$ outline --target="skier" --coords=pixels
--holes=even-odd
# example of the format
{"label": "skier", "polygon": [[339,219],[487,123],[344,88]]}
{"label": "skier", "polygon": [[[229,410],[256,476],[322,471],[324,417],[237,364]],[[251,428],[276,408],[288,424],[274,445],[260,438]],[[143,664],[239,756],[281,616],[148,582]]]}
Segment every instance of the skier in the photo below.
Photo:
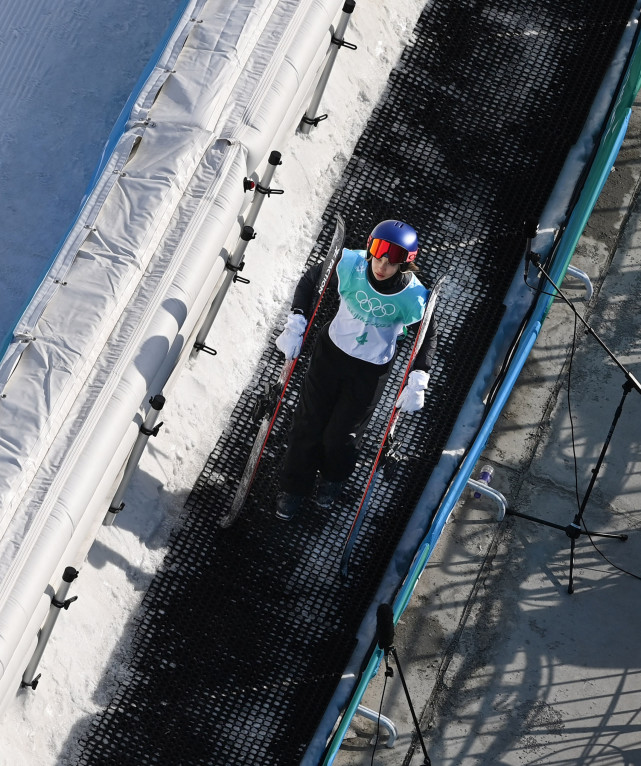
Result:
{"label": "skier", "polygon": [[[396,220],[387,220],[378,224],[369,235],[366,251],[344,249],[332,278],[341,302],[334,318],[322,328],[316,343],[294,415],[282,472],[276,514],[282,520],[291,520],[313,492],[317,473],[321,475],[315,498],[317,505],[328,508],[339,495],[346,480],[354,469],[360,444],[370,419],[382,394],[394,361],[398,336],[403,334],[408,326],[421,321],[429,294],[415,276],[418,239],[416,231],[409,224]],[[289,360],[299,355],[320,270],[320,264],[306,271],[297,285],[290,314],[276,344]],[[437,337],[437,329],[433,317],[397,405],[404,412],[415,412],[422,408]]]}

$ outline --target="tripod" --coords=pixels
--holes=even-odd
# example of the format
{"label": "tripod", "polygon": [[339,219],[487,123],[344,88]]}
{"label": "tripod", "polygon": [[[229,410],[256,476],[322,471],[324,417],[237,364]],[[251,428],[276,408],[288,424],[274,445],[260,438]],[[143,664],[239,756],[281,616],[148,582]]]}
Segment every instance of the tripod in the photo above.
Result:
{"label": "tripod", "polygon": [[393,644],[394,638],[393,610],[390,604],[384,603],[377,608],[377,627],[376,632],[378,645],[384,652],[385,668],[386,666],[385,677],[393,677],[393,670],[390,666],[389,655],[391,653],[395,661],[412,718],[417,736],[421,746],[424,758],[423,766],[431,766],[431,761],[428,754],[411,698],[400,663],[396,649]]}
{"label": "tripod", "polygon": [[[564,526],[545,521],[513,510],[507,509],[506,514],[523,518],[537,523],[564,531],[571,541],[568,593],[572,595],[574,591],[573,582],[575,546],[577,539],[583,534],[590,536],[618,539],[624,541],[628,539],[627,534],[605,533],[594,533],[582,528],[583,516],[613,434],[622,412],[626,397],[633,389],[641,394],[641,385],[631,373],[624,367],[593,329],[578,312],[574,306],[554,282],[542,266],[539,256],[531,250],[531,241],[536,232],[536,223],[527,234],[525,277],[530,260],[574,313],[584,326],[588,334],[592,335],[624,374],[626,380],[623,386],[623,393],[612,422],[591,477],[589,484],[578,511],[571,524]],[[526,227],[531,227],[532,223],[528,223]]]}

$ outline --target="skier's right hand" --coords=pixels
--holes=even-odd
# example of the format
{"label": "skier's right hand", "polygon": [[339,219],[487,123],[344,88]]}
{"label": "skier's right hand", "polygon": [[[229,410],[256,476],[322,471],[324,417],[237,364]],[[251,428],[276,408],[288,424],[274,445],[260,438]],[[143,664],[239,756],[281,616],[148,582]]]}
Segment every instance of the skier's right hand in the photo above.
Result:
{"label": "skier's right hand", "polygon": [[308,322],[302,314],[293,312],[288,315],[286,323],[283,331],[276,340],[276,346],[285,356],[288,360],[297,358],[301,349],[304,333]]}

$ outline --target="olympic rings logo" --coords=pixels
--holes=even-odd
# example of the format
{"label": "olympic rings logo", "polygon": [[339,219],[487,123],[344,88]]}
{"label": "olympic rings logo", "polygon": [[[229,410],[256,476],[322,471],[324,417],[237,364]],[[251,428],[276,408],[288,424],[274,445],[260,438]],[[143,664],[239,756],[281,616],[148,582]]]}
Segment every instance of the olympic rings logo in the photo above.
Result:
{"label": "olympic rings logo", "polygon": [[355,297],[362,311],[369,313],[378,318],[394,315],[396,309],[393,304],[384,304],[376,297],[369,297],[366,292],[360,290],[356,292]]}

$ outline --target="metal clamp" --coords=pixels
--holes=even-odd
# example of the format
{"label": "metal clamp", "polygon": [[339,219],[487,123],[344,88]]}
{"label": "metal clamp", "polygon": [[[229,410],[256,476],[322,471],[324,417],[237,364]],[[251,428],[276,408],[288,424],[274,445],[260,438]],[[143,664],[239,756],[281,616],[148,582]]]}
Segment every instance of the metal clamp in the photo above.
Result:
{"label": "metal clamp", "polygon": [[357,46],[353,44],[347,42],[343,39],[341,39],[333,35],[331,39],[332,44],[336,45],[339,48],[344,47],[350,50],[357,50]]}
{"label": "metal clamp", "polygon": [[250,284],[250,280],[246,278],[240,276],[238,272],[242,271],[246,263],[242,262],[236,266],[232,263],[228,262],[225,267],[234,274],[233,278],[233,282],[239,282],[243,284]]}
{"label": "metal clamp", "polygon": [[198,351],[203,351],[213,356],[217,355],[217,351],[214,348],[210,347],[203,343],[199,342],[194,342],[194,349]]}
{"label": "metal clamp", "polygon": [[305,115],[301,118],[301,122],[307,125],[313,126],[315,127],[321,122],[328,118],[328,114],[324,114],[318,116],[314,118],[310,118]]}
{"label": "metal clamp", "polygon": [[64,601],[59,601],[54,597],[51,602],[52,606],[59,609],[63,609],[67,610],[71,604],[77,600],[79,596],[75,596],[71,598]]}
{"label": "metal clamp", "polygon": [[264,187],[259,183],[255,185],[255,189],[256,193],[260,193],[269,197],[273,194],[278,195],[284,194],[284,190],[278,189],[273,189],[268,187]]}

